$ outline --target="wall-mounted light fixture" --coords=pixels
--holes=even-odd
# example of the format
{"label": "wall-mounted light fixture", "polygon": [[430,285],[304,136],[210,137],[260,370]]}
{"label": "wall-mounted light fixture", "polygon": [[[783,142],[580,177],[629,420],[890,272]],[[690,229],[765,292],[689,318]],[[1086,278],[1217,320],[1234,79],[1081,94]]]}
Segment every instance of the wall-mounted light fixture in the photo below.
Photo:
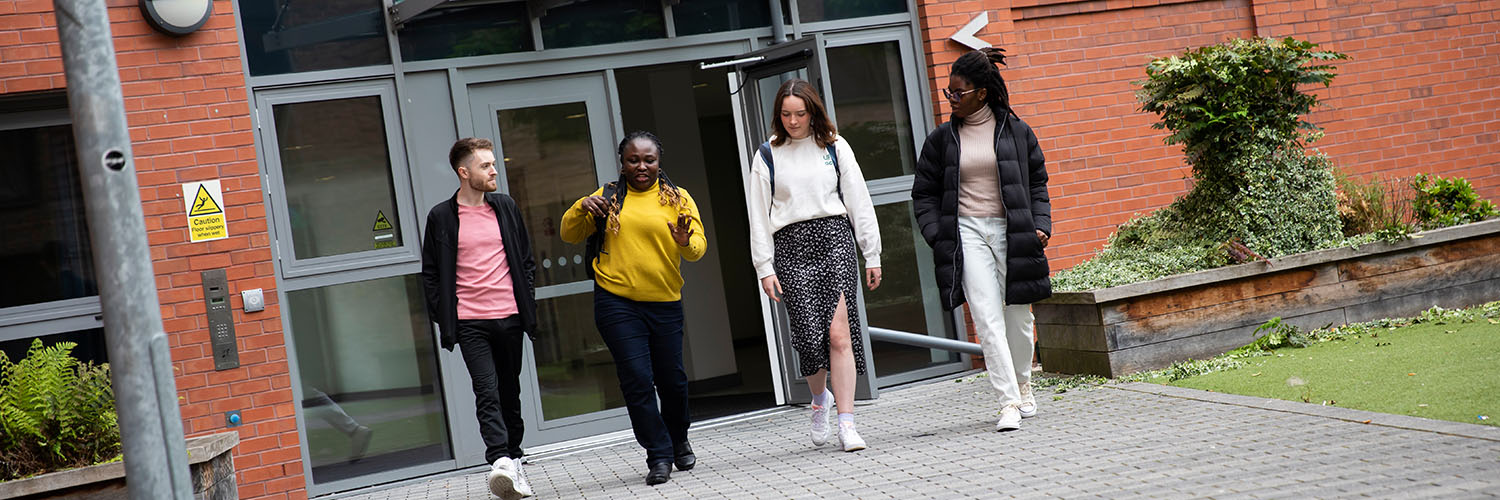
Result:
{"label": "wall-mounted light fixture", "polygon": [[139,6],[145,18],[156,29],[164,33],[174,36],[181,36],[189,34],[200,28],[212,14],[212,0],[139,0]]}

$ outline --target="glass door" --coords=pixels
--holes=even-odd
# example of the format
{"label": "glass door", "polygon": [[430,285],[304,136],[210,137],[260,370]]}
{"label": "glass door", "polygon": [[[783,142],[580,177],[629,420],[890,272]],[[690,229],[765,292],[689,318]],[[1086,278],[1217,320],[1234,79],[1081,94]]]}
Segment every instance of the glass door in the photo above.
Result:
{"label": "glass door", "polygon": [[[812,35],[797,40],[775,45],[740,55],[734,59],[743,61],[730,76],[731,88],[739,88],[738,113],[741,117],[740,129],[743,140],[742,172],[748,182],[750,157],[769,136],[776,92],[779,86],[790,78],[801,78],[814,84],[826,101],[831,94],[826,67],[823,35]],[[767,322],[772,326],[768,331],[768,341],[774,345],[779,356],[777,370],[781,386],[783,402],[804,403],[811,401],[807,383],[802,379],[790,337],[790,330],[785,307],[758,293]],[[863,337],[867,374],[858,378],[856,397],[862,399],[872,398],[878,393],[872,379],[876,371],[869,334]],[[864,291],[861,285],[857,303],[852,305],[859,308],[863,331],[869,331]],[[829,113],[835,119],[834,112],[830,106]]]}
{"label": "glass door", "polygon": [[277,306],[282,307],[303,462],[309,481],[309,493],[315,495],[450,469],[454,458],[433,330],[427,319],[420,277],[419,247],[408,170],[398,124],[394,86],[391,81],[370,81],[261,92],[256,98],[267,177],[268,214],[277,251],[276,274],[281,278]]}
{"label": "glass door", "polygon": [[577,76],[470,85],[469,96],[474,134],[495,141],[502,189],[517,201],[528,230],[537,267],[535,281],[539,322],[523,374],[523,411],[527,427],[527,442],[555,442],[629,427],[613,361],[593,322],[593,283],[586,274],[585,245],[562,242],[558,231],[563,214],[576,200],[593,192],[604,182],[619,178],[605,76],[599,73]]}

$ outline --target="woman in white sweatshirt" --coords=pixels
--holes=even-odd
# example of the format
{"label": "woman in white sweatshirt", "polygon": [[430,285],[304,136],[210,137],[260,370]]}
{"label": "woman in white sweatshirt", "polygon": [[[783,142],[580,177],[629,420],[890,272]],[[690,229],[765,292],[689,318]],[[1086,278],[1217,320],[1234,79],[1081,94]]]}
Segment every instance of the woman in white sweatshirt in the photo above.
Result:
{"label": "woman in white sweatshirt", "polygon": [[[836,132],[814,87],[804,80],[792,79],[782,84],[775,95],[772,127],[774,134],[754,155],[748,198],[753,262],[765,294],[786,304],[801,373],[812,391],[812,442],[820,446],[829,440],[828,409],[836,402],[839,420],[838,435],[844,451],[857,451],[867,447],[856,431],[852,415],[856,375],[865,373],[862,336],[857,309],[853,308],[859,279],[857,246],[865,261],[865,282],[871,291],[880,285],[880,235],[870,196],[852,149]],[[831,372],[832,395],[825,389]]]}

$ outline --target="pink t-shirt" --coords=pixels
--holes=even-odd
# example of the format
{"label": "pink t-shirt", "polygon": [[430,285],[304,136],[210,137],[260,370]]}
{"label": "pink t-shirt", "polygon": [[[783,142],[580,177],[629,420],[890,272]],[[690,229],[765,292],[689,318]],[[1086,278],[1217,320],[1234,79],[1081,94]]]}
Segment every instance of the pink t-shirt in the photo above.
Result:
{"label": "pink t-shirt", "polygon": [[504,246],[495,214],[487,204],[474,207],[459,205],[459,226],[456,275],[457,315],[460,320],[500,319],[519,313],[515,298]]}

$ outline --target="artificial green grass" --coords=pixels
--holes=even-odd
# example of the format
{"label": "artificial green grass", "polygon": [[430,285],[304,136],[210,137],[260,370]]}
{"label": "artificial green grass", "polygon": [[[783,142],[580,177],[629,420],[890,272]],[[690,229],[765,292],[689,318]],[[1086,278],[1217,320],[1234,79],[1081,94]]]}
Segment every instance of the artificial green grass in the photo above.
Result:
{"label": "artificial green grass", "polygon": [[1242,358],[1244,365],[1175,380],[1171,385],[1222,392],[1322,404],[1387,413],[1487,425],[1500,425],[1500,344],[1500,325],[1491,317],[1465,323],[1424,323],[1394,328],[1372,328],[1368,333],[1315,342],[1304,348],[1277,348],[1267,355]]}

